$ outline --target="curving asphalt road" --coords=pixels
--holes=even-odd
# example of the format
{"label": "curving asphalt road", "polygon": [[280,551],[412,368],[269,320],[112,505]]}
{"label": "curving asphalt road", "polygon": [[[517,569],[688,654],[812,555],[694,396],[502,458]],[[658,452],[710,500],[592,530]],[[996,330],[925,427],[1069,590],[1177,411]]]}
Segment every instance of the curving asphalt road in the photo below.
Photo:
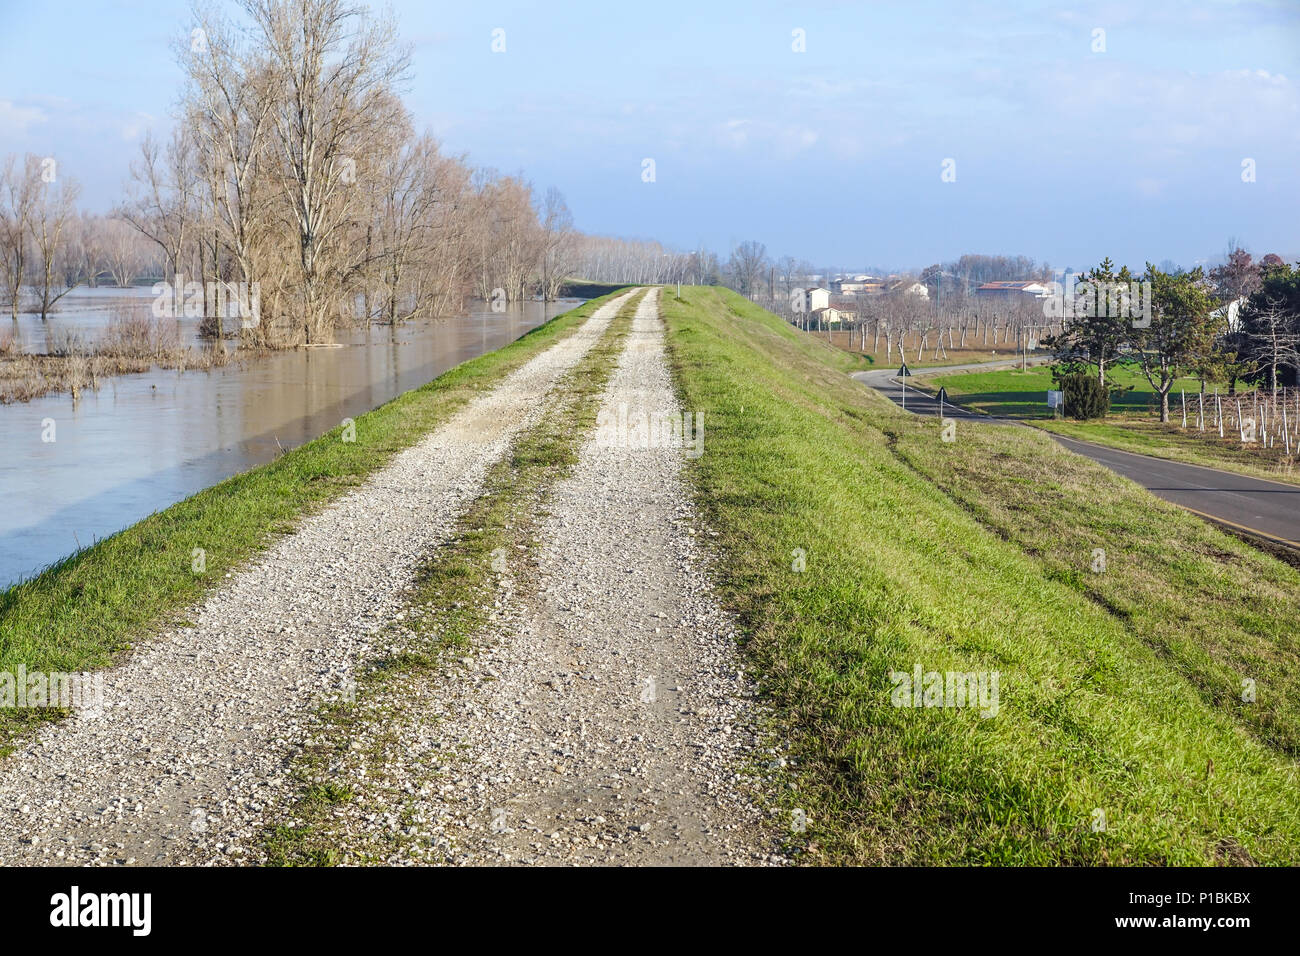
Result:
{"label": "curving asphalt road", "polygon": [[[1053,434],[1058,443],[1136,482],[1155,495],[1203,517],[1300,550],[1300,486],[1270,481],[1205,467],[1181,463],[1118,450]],[[886,369],[853,373],[853,378],[876,390],[912,413],[939,415],[939,403],[933,396],[899,384],[896,370]],[[944,404],[943,414],[948,417],[977,420],[990,424],[1024,426],[1022,422],[974,413],[953,404]],[[1007,367],[1018,364],[1016,360],[947,367],[945,371]]]}

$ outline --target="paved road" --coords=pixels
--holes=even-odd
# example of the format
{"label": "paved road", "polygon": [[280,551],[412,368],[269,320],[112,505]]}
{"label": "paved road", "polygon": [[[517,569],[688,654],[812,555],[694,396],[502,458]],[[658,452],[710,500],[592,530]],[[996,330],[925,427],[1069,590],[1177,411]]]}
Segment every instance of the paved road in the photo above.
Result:
{"label": "paved road", "polygon": [[[1160,459],[1053,435],[1060,444],[1138,483],[1157,496],[1208,518],[1300,549],[1300,486],[1270,481],[1224,471]],[[853,377],[916,414],[940,414],[937,399],[908,386],[905,393],[896,376],[897,369],[854,373]],[[947,403],[942,413],[947,417],[979,420],[986,423],[1016,425],[1021,422],[978,414]],[[1007,367],[1018,363],[1013,360],[952,367],[959,370]]]}
{"label": "paved road", "polygon": [[[894,402],[917,414],[939,415],[939,403],[936,398],[909,385],[905,389],[897,375],[897,369],[881,369],[854,373],[853,378],[880,392]],[[989,416],[969,411],[959,406],[945,403],[943,410],[944,416],[962,419],[973,419],[988,423],[1020,424],[1009,420],[994,419]],[[969,365],[947,367],[945,371],[992,369],[1020,364],[1018,360],[1014,362],[1009,360]]]}

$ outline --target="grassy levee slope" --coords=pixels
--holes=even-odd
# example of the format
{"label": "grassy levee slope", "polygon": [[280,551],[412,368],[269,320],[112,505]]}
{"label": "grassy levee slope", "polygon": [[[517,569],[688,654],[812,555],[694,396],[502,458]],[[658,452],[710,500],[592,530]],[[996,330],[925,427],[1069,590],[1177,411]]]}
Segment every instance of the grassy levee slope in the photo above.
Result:
{"label": "grassy levee slope", "polygon": [[[942,442],[938,421],[909,416],[844,375],[854,361],[730,292],[696,288],[662,297],[675,375],[686,408],[705,413],[705,451],[689,470],[707,522],[719,535],[718,583],[746,626],[746,646],[792,746],[799,789],[789,800],[809,814],[809,849],[825,861],[893,864],[1149,864],[1294,863],[1300,860],[1300,797],[1295,760],[1297,653],[1283,621],[1296,618],[1300,576],[1087,461],[1064,455],[1042,434],[964,423],[955,443]],[[911,671],[917,662],[927,671],[1000,672],[998,713],[983,719],[976,708],[905,708],[892,705],[890,671]],[[1089,578],[1093,547],[1107,548],[1107,572]],[[1256,680],[1258,703],[1241,702],[1242,678]],[[806,571],[793,571],[794,548],[806,551]]]}
{"label": "grassy levee slope", "polygon": [[[1293,758],[1300,756],[1300,646],[1295,623],[1300,613],[1300,573],[1182,510],[1153,498],[1124,478],[1068,452],[1046,436],[1010,429],[976,427],[960,431],[957,449],[937,446],[923,432],[899,432],[897,448],[904,459],[930,478],[985,526],[1037,558],[1048,574],[1105,609],[1177,671],[1211,707],[1230,715],[1262,743]],[[1255,701],[1243,702],[1244,681],[1254,681]],[[1105,570],[1093,571],[1098,554]]]}
{"label": "grassy levee slope", "polygon": [[[273,462],[234,476],[79,552],[0,594],[0,672],[14,672],[20,663],[31,671],[83,671],[107,665],[136,639],[171,624],[229,572],[271,544],[277,535],[293,532],[297,521],[361,482],[400,451],[411,446],[484,391],[570,332],[574,331],[608,296],[591,301],[546,323],[503,348],[471,360],[355,419],[355,442],[342,441],[342,426],[288,453]],[[0,750],[24,725],[58,715],[50,710],[0,710]],[[193,573],[192,551],[200,547],[205,553],[203,574]]]}

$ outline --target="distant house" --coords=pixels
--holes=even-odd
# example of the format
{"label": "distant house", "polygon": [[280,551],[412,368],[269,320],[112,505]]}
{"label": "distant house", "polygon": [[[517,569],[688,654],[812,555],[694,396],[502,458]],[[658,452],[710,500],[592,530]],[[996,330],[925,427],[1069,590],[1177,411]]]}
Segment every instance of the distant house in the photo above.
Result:
{"label": "distant house", "polygon": [[1246,297],[1240,297],[1211,312],[1211,317],[1220,321],[1226,321],[1228,330],[1234,332],[1240,330],[1240,310],[1247,300]]}
{"label": "distant house", "polygon": [[868,279],[842,280],[836,284],[841,295],[861,298],[889,294],[911,294],[928,298],[928,289],[924,284],[914,280],[891,277],[887,279]]}
{"label": "distant house", "polygon": [[844,276],[831,283],[833,291],[843,294],[869,294],[883,289],[883,284],[877,277],[865,274],[860,274],[852,276]]}
{"label": "distant house", "polygon": [[881,294],[884,290],[884,283],[877,280],[865,279],[861,280],[844,280],[839,283],[839,293],[850,295],[866,295]]}
{"label": "distant house", "polygon": [[888,290],[890,293],[897,294],[902,293],[914,295],[924,298],[928,298],[929,294],[927,286],[923,283],[917,281],[905,279],[894,283]]}
{"label": "distant house", "polygon": [[981,284],[974,290],[977,297],[1000,300],[1015,300],[1025,298],[1041,299],[1048,297],[1052,294],[1051,288],[1043,282],[1034,280],[1019,280],[1009,281],[999,280]]}
{"label": "distant house", "polygon": [[856,321],[856,312],[843,310],[833,307],[826,307],[814,310],[810,313],[812,318],[821,326],[837,325]]}
{"label": "distant house", "polygon": [[819,286],[815,286],[804,290],[806,301],[806,305],[809,312],[814,312],[820,309],[824,309],[830,305],[830,298],[831,294],[830,290]]}

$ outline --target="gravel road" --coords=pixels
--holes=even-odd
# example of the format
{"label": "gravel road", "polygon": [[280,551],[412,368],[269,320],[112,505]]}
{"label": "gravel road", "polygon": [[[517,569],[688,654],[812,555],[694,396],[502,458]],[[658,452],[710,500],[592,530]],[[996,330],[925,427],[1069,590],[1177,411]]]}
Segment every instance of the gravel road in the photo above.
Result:
{"label": "gravel road", "polygon": [[735,628],[710,592],[698,526],[682,477],[685,449],[619,426],[642,412],[658,421],[682,418],[666,365],[657,289],[641,302],[621,358],[604,394],[597,428],[583,446],[574,473],[554,487],[539,534],[535,566],[511,567],[511,574],[528,574],[531,587],[515,590],[509,577],[478,651],[425,693],[425,707],[407,710],[400,760],[390,760],[383,786],[409,797],[385,819],[358,809],[350,825],[354,832],[396,827],[396,816],[413,822],[386,863],[711,865],[780,863],[777,815],[769,809],[776,753],[759,744],[752,686],[740,668],[735,649]]}
{"label": "gravel road", "polygon": [[326,695],[344,690],[357,663],[382,651],[375,636],[401,612],[412,572],[453,529],[457,517],[479,492],[484,473],[505,453],[514,437],[536,420],[543,395],[594,345],[627,296],[605,305],[579,329],[532,360],[351,492],[304,521],[245,570],[238,571],[187,616],[194,624],[141,642],[124,662],[104,673],[104,707],[44,726],[26,746],[0,762],[0,864],[174,864],[228,861],[254,842],[267,805],[288,798],[287,759],[309,713]]}

